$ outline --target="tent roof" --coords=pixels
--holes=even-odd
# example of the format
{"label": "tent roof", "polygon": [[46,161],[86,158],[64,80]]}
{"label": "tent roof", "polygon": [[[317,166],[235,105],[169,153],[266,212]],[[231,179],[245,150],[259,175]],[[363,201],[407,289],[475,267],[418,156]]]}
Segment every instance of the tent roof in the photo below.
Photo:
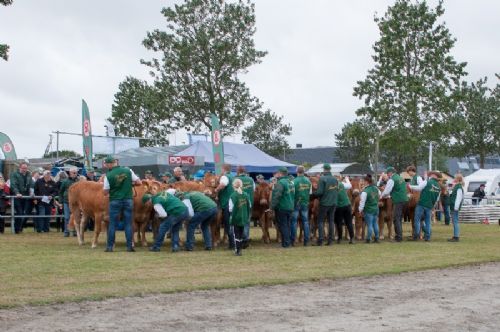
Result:
{"label": "tent roof", "polygon": [[[365,167],[358,163],[333,163],[335,164],[330,164],[331,168],[331,173],[335,175],[341,175],[339,174],[348,175],[363,175],[367,173],[371,173],[371,170],[367,167]],[[317,174],[323,172],[323,163],[312,166],[309,170],[307,170],[306,174]]]}
{"label": "tent roof", "polygon": [[[248,172],[257,173],[269,173],[277,171],[278,168],[283,166],[287,168],[290,173],[295,173],[296,169],[296,165],[282,161],[268,155],[256,147],[252,144],[240,144],[224,142],[224,161],[233,166],[241,165],[245,167]],[[205,161],[205,167],[211,170],[214,166],[214,161],[211,142],[198,141],[184,150],[176,154],[178,156],[203,156]]]}

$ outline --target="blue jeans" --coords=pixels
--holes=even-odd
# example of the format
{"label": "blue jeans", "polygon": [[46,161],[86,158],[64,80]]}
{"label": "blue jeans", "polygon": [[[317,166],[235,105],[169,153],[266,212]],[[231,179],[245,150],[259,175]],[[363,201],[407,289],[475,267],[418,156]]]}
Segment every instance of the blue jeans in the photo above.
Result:
{"label": "blue jeans", "polygon": [[162,247],[166,233],[170,230],[171,236],[171,246],[173,251],[179,250],[179,243],[180,241],[179,236],[179,232],[183,221],[189,218],[189,215],[187,209],[184,213],[179,216],[169,215],[161,221],[161,222],[157,236],[153,245],[153,249],[159,249]]}
{"label": "blue jeans", "polygon": [[282,210],[277,210],[277,216],[278,224],[281,234],[282,244],[281,242],[282,247],[286,248],[290,246],[291,245],[290,240],[290,226],[292,211]]}
{"label": "blue jeans", "polygon": [[123,199],[119,200],[113,200],[109,202],[109,225],[107,231],[107,249],[113,249],[115,241],[115,230],[118,222],[119,222],[118,218],[121,212],[123,216],[124,227],[126,239],[127,248],[130,249],[132,248],[132,223],[133,199]]}
{"label": "blue jeans", "polygon": [[303,233],[304,239],[304,245],[308,244],[310,236],[310,230],[308,218],[309,206],[306,204],[297,204],[292,214],[291,221],[291,243],[295,242],[297,231],[297,222],[299,214],[300,213],[304,234]]}
{"label": "blue jeans", "polygon": [[68,227],[70,218],[70,214],[69,203],[63,203],[64,222],[64,233],[65,235],[69,235],[69,231]]}
{"label": "blue jeans", "polygon": [[189,222],[186,235],[186,249],[193,249],[195,241],[195,236],[194,234],[197,226],[201,224],[201,228],[205,245],[205,248],[212,248],[210,228],[210,223],[213,222],[217,214],[217,207],[213,208],[205,211],[195,213]]}
{"label": "blue jeans", "polygon": [[422,218],[423,215],[425,219],[423,228],[424,234],[424,239],[426,240],[430,240],[431,234],[431,219],[432,209],[424,207],[420,205],[417,205],[415,211],[415,229],[414,231],[413,238],[416,239],[419,237],[420,229],[420,222]]}
{"label": "blue jeans", "polygon": [[457,211],[453,210],[451,216],[452,216],[453,228],[453,236],[457,238],[460,236],[459,219],[459,211]]}
{"label": "blue jeans", "polygon": [[375,241],[379,239],[378,214],[378,209],[377,212],[374,214],[369,213],[365,212],[364,214],[364,218],[365,222],[367,225],[367,233],[366,240],[371,240],[372,234],[373,231],[375,237]]}
{"label": "blue jeans", "polygon": [[41,217],[37,218],[34,218],[35,226],[37,232],[49,232],[50,218],[51,214],[52,206],[47,204],[42,203],[38,203],[38,215],[41,216],[47,216],[42,218]]}

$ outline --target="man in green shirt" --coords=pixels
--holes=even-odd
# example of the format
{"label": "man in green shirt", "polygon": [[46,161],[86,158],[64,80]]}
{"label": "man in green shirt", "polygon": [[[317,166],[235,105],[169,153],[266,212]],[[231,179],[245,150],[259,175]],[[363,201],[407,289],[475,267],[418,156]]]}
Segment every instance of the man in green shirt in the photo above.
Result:
{"label": "man in green shirt", "polygon": [[428,178],[417,185],[410,185],[411,190],[421,191],[420,198],[415,209],[415,225],[413,237],[414,242],[419,239],[420,223],[422,216],[425,218],[423,230],[424,230],[424,241],[430,241],[431,235],[431,218],[432,210],[439,198],[441,189],[438,179],[440,177],[440,173],[436,171],[428,171]]}
{"label": "man in green shirt", "polygon": [[389,179],[386,184],[385,188],[381,195],[381,199],[391,197],[393,204],[394,227],[395,229],[395,242],[402,242],[402,223],[403,211],[406,207],[409,199],[407,193],[405,180],[397,173],[394,167],[389,166],[386,171]]}
{"label": "man in green shirt", "polygon": [[197,226],[200,225],[202,232],[205,245],[205,250],[212,250],[211,236],[210,229],[210,224],[215,220],[217,213],[217,205],[211,198],[200,192],[185,192],[179,197],[187,207],[191,218],[188,225],[186,235],[186,242],[185,247],[186,251],[192,251],[195,243],[195,236],[194,234]]}
{"label": "man in green shirt", "polygon": [[304,233],[304,246],[308,246],[310,237],[310,230],[308,217],[309,209],[309,204],[310,196],[312,193],[312,185],[309,179],[304,175],[305,171],[304,166],[297,166],[297,177],[293,180],[294,190],[294,209],[291,220],[291,240],[292,246],[295,241],[297,230],[297,220],[300,212],[302,225]]}
{"label": "man in green shirt", "polygon": [[123,215],[124,221],[126,239],[128,252],[134,252],[132,245],[133,236],[132,227],[133,197],[133,184],[137,185],[141,185],[141,181],[130,168],[118,166],[117,167],[115,157],[109,156],[105,158],[104,164],[108,171],[104,179],[104,195],[109,197],[109,223],[107,231],[107,243],[106,252],[111,252],[114,250],[115,238],[115,232],[116,224],[120,215]]}
{"label": "man in green shirt", "polygon": [[142,197],[142,201],[144,204],[150,200],[151,200],[155,211],[161,220],[158,232],[153,245],[149,250],[153,252],[158,252],[163,244],[166,233],[169,231],[171,232],[171,244],[172,252],[178,252],[180,249],[180,243],[179,232],[183,221],[189,219],[189,214],[187,206],[178,198],[175,195],[175,189],[171,188],[154,196],[146,194]]}
{"label": "man in green shirt", "polygon": [[[70,233],[68,225],[69,225],[70,215],[69,201],[68,197],[69,189],[73,184],[79,181],[78,172],[78,167],[73,167],[69,169],[69,176],[62,181],[60,186],[59,193],[59,199],[62,200],[63,205],[64,221],[64,237],[68,237]],[[76,232],[77,231],[73,230],[73,236],[76,236]]]}
{"label": "man in green shirt", "polygon": [[339,191],[337,179],[331,174],[331,165],[326,162],[323,166],[323,174],[319,180],[317,189],[312,196],[319,198],[318,225],[318,232],[319,234],[317,244],[319,246],[323,245],[324,235],[324,227],[323,225],[326,217],[328,220],[328,241],[327,245],[331,245],[334,240],[334,215],[337,202],[338,191]]}
{"label": "man in green shirt", "polygon": [[290,189],[291,184],[288,175],[288,171],[286,167],[280,167],[278,171],[278,179],[272,191],[272,197],[271,208],[276,211],[276,216],[281,234],[282,241],[281,244],[283,248],[288,248],[291,244],[290,236],[291,216],[294,209],[294,198]]}

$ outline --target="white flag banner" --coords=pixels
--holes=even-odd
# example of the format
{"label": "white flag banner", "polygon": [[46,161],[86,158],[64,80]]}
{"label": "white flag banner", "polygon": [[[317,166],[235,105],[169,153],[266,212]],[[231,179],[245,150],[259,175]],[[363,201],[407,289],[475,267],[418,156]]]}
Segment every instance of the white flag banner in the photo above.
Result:
{"label": "white flag banner", "polygon": [[124,138],[116,137],[93,137],[93,148],[94,154],[114,154],[130,149],[139,148],[139,139]]}
{"label": "white flag banner", "polygon": [[113,124],[107,120],[105,120],[105,124],[107,132],[106,135],[108,136],[112,136],[112,137],[116,136],[115,133],[115,128]]}

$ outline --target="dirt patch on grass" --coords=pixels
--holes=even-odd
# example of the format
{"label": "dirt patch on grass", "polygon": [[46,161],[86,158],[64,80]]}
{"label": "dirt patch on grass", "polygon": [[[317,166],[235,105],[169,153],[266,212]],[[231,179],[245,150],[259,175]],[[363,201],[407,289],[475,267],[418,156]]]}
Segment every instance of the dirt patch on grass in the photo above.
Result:
{"label": "dirt patch on grass", "polygon": [[200,330],[205,331],[349,331],[413,331],[417,330],[436,331],[497,331],[500,324],[500,262],[480,265],[400,274],[387,276],[363,277],[273,286],[189,292],[146,296],[43,306],[32,306],[0,310],[0,326],[3,331],[107,331],[111,330],[134,331]]}

